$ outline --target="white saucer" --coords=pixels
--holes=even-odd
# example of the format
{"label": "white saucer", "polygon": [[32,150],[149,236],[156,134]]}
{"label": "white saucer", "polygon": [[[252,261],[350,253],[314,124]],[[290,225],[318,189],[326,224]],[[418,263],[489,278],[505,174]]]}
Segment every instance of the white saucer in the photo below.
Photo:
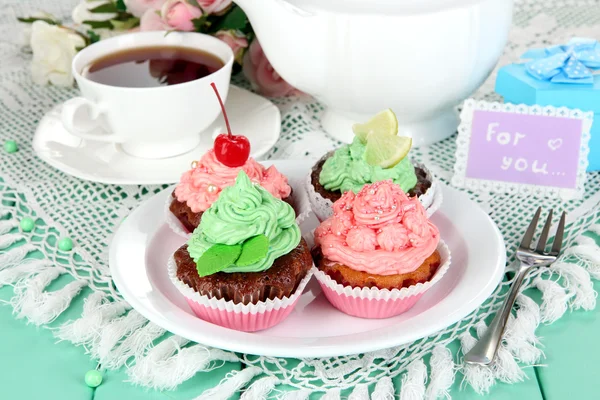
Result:
{"label": "white saucer", "polygon": [[[125,153],[116,144],[84,140],[72,135],[64,128],[60,117],[62,105],[58,105],[41,119],[33,139],[33,149],[40,158],[61,171],[82,179],[111,184],[160,184],[177,182],[184,171],[190,168],[191,161],[198,159],[212,147],[214,137],[226,131],[224,120],[220,117],[205,131],[201,134],[201,143],[194,150],[179,156],[156,160],[133,157]],[[227,112],[234,132],[245,136],[251,141],[251,156],[258,159],[269,151],[279,138],[281,119],[279,109],[268,100],[250,92],[232,85],[226,103]]]}
{"label": "white saucer", "polygon": [[[270,329],[254,333],[239,332],[208,323],[196,317],[182,296],[170,282],[167,271],[167,260],[186,240],[172,231],[165,222],[164,205],[170,190],[163,191],[144,203],[123,221],[110,246],[110,267],[113,279],[123,297],[139,312],[154,323],[178,335],[203,344],[231,351],[270,356],[307,358],[345,355],[367,352],[401,345],[435,333],[467,316],[489,297],[502,278],[506,260],[504,241],[497,227],[483,210],[463,193],[441,184],[444,200],[442,207],[432,216],[452,254],[452,265],[444,277],[424,295],[414,307],[406,313],[389,319],[371,320],[357,318],[341,313],[328,302],[314,278],[308,285],[289,317],[280,324]],[[305,161],[274,161],[274,165],[293,182],[302,182],[312,163]],[[302,228],[313,229],[307,219]],[[294,186],[294,193],[302,189]]]}

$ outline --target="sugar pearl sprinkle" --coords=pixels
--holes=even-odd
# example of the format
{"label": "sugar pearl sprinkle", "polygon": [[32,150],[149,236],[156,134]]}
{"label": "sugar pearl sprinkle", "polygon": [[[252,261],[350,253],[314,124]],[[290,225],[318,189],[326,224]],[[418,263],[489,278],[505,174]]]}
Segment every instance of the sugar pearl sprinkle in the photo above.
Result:
{"label": "sugar pearl sprinkle", "polygon": [[217,191],[217,187],[215,185],[211,184],[209,184],[207,188],[207,190],[209,193],[213,193]]}
{"label": "sugar pearl sprinkle", "polygon": [[192,161],[191,164],[191,168],[194,169],[197,167],[198,163],[198,161]]}

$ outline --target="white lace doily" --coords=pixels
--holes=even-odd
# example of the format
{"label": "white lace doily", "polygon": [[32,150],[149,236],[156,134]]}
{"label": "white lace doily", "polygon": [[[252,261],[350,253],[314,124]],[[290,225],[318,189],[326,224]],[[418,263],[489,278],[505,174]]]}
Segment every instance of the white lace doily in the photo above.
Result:
{"label": "white lace doily", "polygon": [[[537,363],[543,355],[535,331],[538,323],[550,323],[561,317],[567,309],[594,309],[595,299],[591,278],[600,278],[600,251],[592,239],[582,234],[590,230],[599,231],[600,174],[588,174],[584,199],[575,201],[544,200],[544,207],[570,213],[565,255],[549,269],[536,271],[526,281],[526,288],[535,286],[542,291],[542,303],[537,303],[522,293],[517,300],[518,308],[510,322],[496,363],[489,368],[462,365],[460,355],[472,347],[478,335],[485,329],[484,318],[497,310],[509,283],[505,281],[476,313],[435,335],[404,346],[367,354],[337,358],[293,360],[234,354],[216,349],[208,349],[173,335],[156,345],[164,330],[149,322],[122,301],[111,280],[108,264],[108,247],[113,232],[123,218],[142,201],[161,190],[161,186],[115,186],[86,182],[58,172],[34,156],[30,140],[40,118],[55,105],[75,95],[77,90],[32,85],[28,68],[30,55],[24,50],[16,17],[28,15],[41,9],[67,19],[76,0],[4,0],[0,15],[0,141],[12,139],[19,143],[19,152],[12,154],[1,153],[0,166],[0,285],[14,284],[14,296],[10,302],[17,318],[26,318],[34,324],[47,327],[67,308],[75,295],[84,287],[91,288],[80,319],[55,328],[56,337],[84,346],[106,369],[126,366],[131,382],[161,389],[172,389],[198,372],[220,367],[219,361],[241,361],[246,367],[231,374],[217,387],[198,398],[211,400],[217,392],[224,396],[243,388],[245,399],[261,399],[284,383],[294,390],[285,395],[304,400],[311,392],[324,392],[327,400],[339,398],[341,389],[358,399],[367,398],[370,387],[373,399],[384,399],[395,391],[403,399],[435,398],[445,395],[455,379],[465,379],[477,392],[488,392],[496,381],[517,382],[525,377],[520,367]],[[594,0],[516,0],[514,24],[500,65],[515,61],[526,49],[567,42],[572,36],[597,37],[600,32],[600,8]],[[310,98],[275,99],[282,112],[282,137],[267,157],[272,158],[293,158],[316,157],[340,145],[322,132],[319,122],[323,107]],[[524,195],[470,193],[498,225],[506,241],[508,255],[512,262],[516,245],[539,201]],[[412,156],[422,162],[441,180],[448,183],[453,174],[455,141],[454,136],[435,145],[415,149]],[[474,97],[489,100],[499,100],[493,92],[495,71]],[[63,273],[73,276],[72,282],[54,291],[43,290]],[[67,253],[58,250],[56,243],[63,236],[74,238],[75,250]],[[20,230],[17,223],[25,216],[36,218],[36,229],[30,233]],[[458,357],[452,353],[447,345],[459,340],[462,350]],[[45,255],[40,261],[26,256],[35,250]],[[402,376],[400,387],[394,389],[391,378]]]}

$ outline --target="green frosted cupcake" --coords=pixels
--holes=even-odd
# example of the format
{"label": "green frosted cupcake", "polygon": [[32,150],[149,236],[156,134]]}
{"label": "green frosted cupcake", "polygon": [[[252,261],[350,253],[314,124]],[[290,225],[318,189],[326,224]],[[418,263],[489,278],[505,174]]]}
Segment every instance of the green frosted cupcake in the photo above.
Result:
{"label": "green frosted cupcake", "polygon": [[174,253],[177,279],[200,295],[232,302],[236,304],[252,304],[291,296],[312,266],[312,259],[306,242],[301,236],[294,210],[288,203],[276,198],[259,185],[253,184],[242,170],[233,185],[224,189],[216,202],[204,213],[201,221],[186,244]]}
{"label": "green frosted cupcake", "polygon": [[306,186],[313,210],[322,222],[332,215],[332,206],[347,190],[357,193],[366,185],[385,180],[389,180],[398,185],[410,196],[417,196],[430,216],[442,203],[441,193],[431,174],[424,165],[411,161],[408,154],[412,142],[411,138],[397,137],[397,123],[380,124],[381,118],[396,119],[392,111],[386,110],[367,123],[355,126],[355,137],[353,142],[325,155],[315,165],[307,178]]}

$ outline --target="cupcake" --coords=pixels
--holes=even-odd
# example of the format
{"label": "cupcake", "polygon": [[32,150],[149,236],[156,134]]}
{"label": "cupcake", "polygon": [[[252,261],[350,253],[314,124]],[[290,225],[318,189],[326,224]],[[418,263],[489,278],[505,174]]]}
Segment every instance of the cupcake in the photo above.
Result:
{"label": "cupcake", "polygon": [[353,142],[327,154],[318,161],[307,178],[306,186],[313,210],[321,221],[331,216],[333,203],[341,198],[342,194],[348,191],[358,193],[365,185],[384,180],[391,180],[410,196],[418,198],[430,216],[438,209],[442,200],[441,193],[431,174],[422,164],[411,162],[408,155],[412,145],[412,138],[397,136],[398,126],[395,114],[390,110],[385,110],[365,124],[355,124],[354,129],[355,136]]}
{"label": "cupcake", "polygon": [[189,235],[199,224],[203,214],[219,197],[225,187],[233,185],[239,172],[244,171],[251,181],[256,183],[267,190],[271,195],[292,205],[292,189],[289,184],[287,178],[283,175],[273,166],[266,168],[250,157],[241,166],[231,167],[219,161],[214,148],[203,155],[201,159],[193,165],[191,169],[184,173],[168,201],[168,209],[170,224],[175,231],[184,235]]}
{"label": "cupcake", "polygon": [[312,260],[310,252],[297,224],[294,211],[289,204],[275,197],[260,185],[253,183],[244,171],[240,171],[234,185],[224,189],[216,201],[205,211],[198,227],[193,233],[187,243],[177,250],[169,262],[169,274],[172,281],[184,296],[197,316],[212,323],[241,331],[255,331],[269,328],[284,319],[293,309],[311,275]]}
{"label": "cupcake", "polygon": [[314,272],[328,300],[343,313],[365,318],[385,318],[397,315],[410,309],[427,290],[440,280],[450,266],[450,252],[440,238],[439,229],[429,221],[424,208],[415,196],[409,197],[401,187],[389,180],[366,185],[356,194],[352,191],[347,191],[333,205],[333,215],[322,223],[315,231],[315,248],[313,252],[316,267]]}
{"label": "cupcake", "polygon": [[233,185],[238,173],[243,170],[252,182],[259,184],[277,198],[292,204],[291,197],[292,190],[287,179],[273,166],[266,168],[250,157],[250,142],[245,136],[232,134],[225,109],[215,85],[212,84],[222,109],[228,132],[218,135],[215,140],[213,149],[209,150],[200,160],[192,162],[192,168],[183,174],[167,203],[167,221],[173,230],[178,233],[187,236],[199,225],[202,215],[219,197],[224,188]]}

